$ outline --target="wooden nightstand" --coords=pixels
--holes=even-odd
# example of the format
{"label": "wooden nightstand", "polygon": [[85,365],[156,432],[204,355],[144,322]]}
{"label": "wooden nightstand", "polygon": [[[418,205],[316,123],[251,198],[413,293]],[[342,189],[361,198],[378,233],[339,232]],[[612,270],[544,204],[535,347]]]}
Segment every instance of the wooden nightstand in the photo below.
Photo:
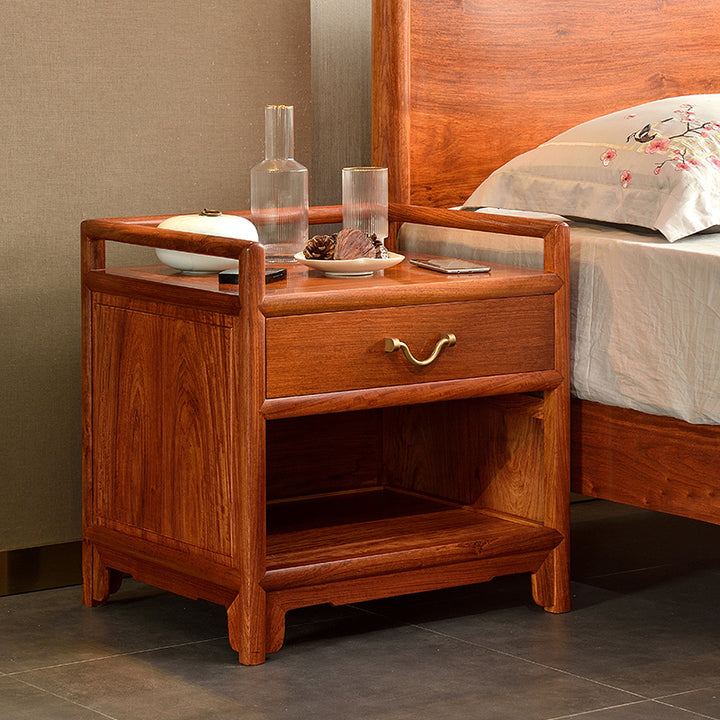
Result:
{"label": "wooden nightstand", "polygon": [[[288,609],[327,602],[337,604],[484,581],[503,574],[530,572],[535,601],[554,613],[569,610],[568,545],[568,229],[563,224],[475,216],[469,213],[391,206],[391,218],[544,237],[545,270],[495,265],[488,276],[446,276],[403,264],[366,278],[330,278],[301,266],[289,267],[287,280],[264,286],[262,247],[252,243],[156,230],[157,219],[83,222],[84,603],[104,603],[123,574],[192,598],[204,598],[227,606],[230,641],[243,664],[258,664],[283,645],[285,613]],[[236,290],[219,289],[216,277],[187,277],[163,267],[105,269],[104,241],[108,240],[239,257],[240,283]],[[411,363],[388,337],[405,342],[416,357],[426,359],[446,332],[456,338],[426,367]],[[314,222],[340,221],[337,207],[313,210]]]}

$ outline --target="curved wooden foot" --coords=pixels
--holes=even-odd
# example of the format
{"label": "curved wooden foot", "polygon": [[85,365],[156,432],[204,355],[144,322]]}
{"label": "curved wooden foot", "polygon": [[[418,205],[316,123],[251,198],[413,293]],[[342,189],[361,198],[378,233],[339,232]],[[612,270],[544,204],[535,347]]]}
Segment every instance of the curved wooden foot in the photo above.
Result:
{"label": "curved wooden foot", "polygon": [[267,653],[270,654],[279,651],[284,643],[285,635],[285,621],[286,609],[278,604],[268,600],[267,617],[267,627],[266,631],[267,643]]}
{"label": "curved wooden foot", "polygon": [[82,548],[83,582],[82,589],[82,603],[87,606],[97,606],[105,604],[110,594],[118,591],[122,582],[122,574],[104,565],[99,553],[92,543],[84,540]]}
{"label": "curved wooden foot", "polygon": [[535,602],[549,612],[558,613],[568,612],[571,608],[569,573],[569,563],[566,540],[553,550],[548,556],[537,572],[532,574],[532,591]]}
{"label": "curved wooden foot", "polygon": [[244,602],[241,594],[237,595],[227,609],[229,642],[231,646],[238,654],[239,662],[244,665],[256,665],[264,663],[266,656],[265,607],[265,599],[264,592],[259,590],[254,599],[255,603]]}

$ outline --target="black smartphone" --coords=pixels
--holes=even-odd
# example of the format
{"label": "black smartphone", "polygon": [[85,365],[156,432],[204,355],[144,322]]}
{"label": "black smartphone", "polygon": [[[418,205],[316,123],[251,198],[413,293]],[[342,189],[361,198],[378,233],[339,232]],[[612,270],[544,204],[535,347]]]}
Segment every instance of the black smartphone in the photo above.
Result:
{"label": "black smartphone", "polygon": [[265,267],[265,282],[268,283],[274,282],[282,279],[287,276],[287,270],[284,268],[271,268]]}
{"label": "black smartphone", "polygon": [[[238,268],[225,270],[218,273],[218,281],[220,285],[238,285]],[[281,267],[273,268],[265,267],[265,280],[266,284],[280,280],[287,276],[287,269]]]}

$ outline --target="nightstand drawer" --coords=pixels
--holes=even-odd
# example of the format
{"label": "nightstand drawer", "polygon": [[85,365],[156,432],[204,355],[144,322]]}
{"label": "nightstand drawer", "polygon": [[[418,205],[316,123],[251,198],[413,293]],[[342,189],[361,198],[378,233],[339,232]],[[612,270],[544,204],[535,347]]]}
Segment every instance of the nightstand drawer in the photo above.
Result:
{"label": "nightstand drawer", "polygon": [[[268,318],[266,323],[267,398],[302,395],[546,370],[554,367],[554,340],[553,295],[536,296],[408,306]],[[385,338],[396,338],[405,343],[416,359],[427,360],[444,334],[453,334],[456,340],[454,346],[444,347],[434,362],[425,366],[414,366],[400,351],[386,352]]]}

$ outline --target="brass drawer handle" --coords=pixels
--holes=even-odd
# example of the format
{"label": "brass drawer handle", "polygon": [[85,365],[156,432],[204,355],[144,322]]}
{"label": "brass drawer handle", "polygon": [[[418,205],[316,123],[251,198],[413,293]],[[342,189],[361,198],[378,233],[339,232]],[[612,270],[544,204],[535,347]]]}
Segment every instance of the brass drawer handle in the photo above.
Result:
{"label": "brass drawer handle", "polygon": [[415,357],[410,350],[407,344],[394,337],[385,338],[385,351],[390,353],[396,350],[401,349],[409,362],[417,366],[428,366],[434,362],[445,347],[450,347],[456,344],[456,336],[451,333],[445,333],[437,343],[431,355],[425,360],[420,360]]}

